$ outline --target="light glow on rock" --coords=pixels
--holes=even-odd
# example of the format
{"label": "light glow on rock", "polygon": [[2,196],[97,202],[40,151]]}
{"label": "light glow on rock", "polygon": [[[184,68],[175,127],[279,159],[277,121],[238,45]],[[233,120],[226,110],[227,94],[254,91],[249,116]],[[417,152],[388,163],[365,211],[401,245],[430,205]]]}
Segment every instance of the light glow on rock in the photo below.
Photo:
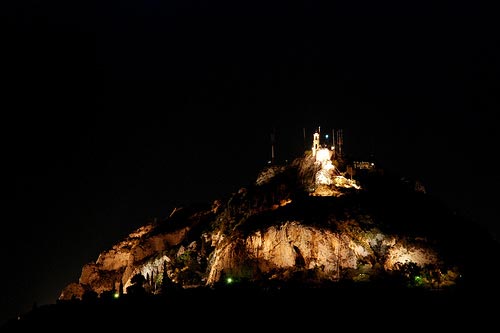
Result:
{"label": "light glow on rock", "polygon": [[318,151],[316,155],[316,161],[323,163],[330,160],[331,152],[329,149],[325,148],[318,150]]}

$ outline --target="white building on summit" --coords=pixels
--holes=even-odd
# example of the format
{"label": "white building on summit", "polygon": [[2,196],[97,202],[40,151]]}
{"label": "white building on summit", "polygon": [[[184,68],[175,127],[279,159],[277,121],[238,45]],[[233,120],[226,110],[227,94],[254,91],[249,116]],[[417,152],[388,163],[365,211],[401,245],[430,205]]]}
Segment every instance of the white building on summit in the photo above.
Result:
{"label": "white building on summit", "polygon": [[345,173],[340,171],[333,161],[336,156],[340,157],[342,141],[342,131],[338,129],[336,137],[335,135],[335,131],[332,131],[332,135],[331,142],[328,141],[329,139],[328,135],[325,135],[325,143],[321,143],[320,127],[318,130],[314,132],[311,153],[312,158],[314,158],[314,163],[318,165],[320,169],[316,172],[315,179],[315,190],[310,194],[317,196],[338,196],[342,194],[335,188],[353,188],[360,189],[360,187],[355,180],[346,178]]}

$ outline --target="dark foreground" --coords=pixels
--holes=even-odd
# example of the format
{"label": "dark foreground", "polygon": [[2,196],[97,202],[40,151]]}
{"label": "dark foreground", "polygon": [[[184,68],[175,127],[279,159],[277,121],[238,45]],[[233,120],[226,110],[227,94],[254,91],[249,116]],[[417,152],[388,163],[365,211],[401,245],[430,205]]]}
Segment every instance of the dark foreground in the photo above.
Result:
{"label": "dark foreground", "polygon": [[124,295],[118,299],[100,299],[67,301],[38,307],[18,318],[14,318],[1,327],[1,332],[102,330],[119,331],[159,329],[163,331],[188,331],[199,330],[232,332],[254,330],[263,331],[309,331],[347,329],[357,331],[375,330],[404,331],[431,331],[461,329],[472,326],[475,331],[482,331],[497,323],[498,304],[495,296],[461,291],[367,288],[298,288],[276,289],[230,288],[217,290],[204,288],[173,291],[163,296],[139,295]]}

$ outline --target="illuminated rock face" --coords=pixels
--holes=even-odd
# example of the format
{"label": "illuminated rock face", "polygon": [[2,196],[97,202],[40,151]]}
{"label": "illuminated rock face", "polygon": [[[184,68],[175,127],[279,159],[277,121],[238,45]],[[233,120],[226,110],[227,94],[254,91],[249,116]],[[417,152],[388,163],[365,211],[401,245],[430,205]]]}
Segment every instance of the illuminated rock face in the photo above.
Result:
{"label": "illuminated rock face", "polygon": [[89,263],[83,266],[81,275],[78,282],[78,287],[73,284],[68,285],[60,295],[60,299],[68,300],[74,297],[81,298],[82,294],[87,290],[92,290],[99,294],[108,291],[114,290],[118,291],[121,283],[124,289],[131,285],[130,279],[135,275],[139,273],[145,275],[151,273],[158,272],[158,268],[161,268],[164,260],[170,260],[166,257],[156,257],[168,248],[176,246],[184,239],[189,227],[182,228],[173,232],[155,235],[150,234],[153,229],[151,225],[147,225],[130,234],[126,239],[113,246],[112,249],[102,252],[94,263]]}
{"label": "illuminated rock face", "polygon": [[[364,231],[357,226],[357,230],[352,230],[357,221],[349,221],[345,223],[339,223],[340,231],[335,232],[321,228],[301,225],[297,222],[287,222],[279,226],[272,226],[264,231],[258,231],[244,238],[231,241],[221,240],[215,249],[213,262],[208,275],[207,284],[214,284],[220,281],[223,273],[233,277],[252,280],[258,274],[270,279],[287,280],[290,273],[299,271],[308,272],[312,283],[320,283],[326,281],[338,281],[346,277],[346,271],[351,276],[362,271],[365,276],[367,269],[376,275],[374,264],[379,264],[387,271],[395,270],[395,266],[411,262],[421,267],[428,265],[439,265],[439,256],[429,247],[425,247],[410,243],[406,240],[381,234],[376,228]],[[351,231],[346,228],[342,230],[342,224],[348,224]]]}
{"label": "illuminated rock face", "polygon": [[[376,274],[376,264],[388,271],[393,270],[395,265],[413,262],[422,267],[427,264],[439,265],[439,256],[430,248],[415,245],[407,246],[409,241],[382,234],[375,226],[363,231],[355,220],[337,222],[333,231],[325,228],[304,225],[297,221],[287,221],[279,225],[272,225],[262,230],[258,230],[243,237],[222,235],[217,231],[200,235],[200,239],[191,244],[191,248],[195,250],[205,244],[212,249],[208,251],[207,264],[198,285],[215,285],[225,277],[231,277],[235,280],[255,281],[263,284],[267,281],[288,281],[298,272],[308,272],[308,283],[334,282],[347,278],[354,278],[361,273],[365,275]],[[84,290],[92,290],[99,294],[112,290],[118,290],[121,282],[125,291],[131,284],[131,278],[138,273],[150,277],[162,277],[164,264],[170,265],[181,252],[186,253],[190,247],[179,246],[186,241],[187,229],[182,229],[171,233],[151,236],[147,233],[121,242],[108,251],[103,252],[95,263],[85,264],[78,284],[71,284],[63,290],[60,299],[81,298]],[[173,255],[167,255],[168,249],[174,249]],[[176,276],[173,268],[168,276]]]}
{"label": "illuminated rock face", "polygon": [[[252,279],[252,275],[248,276],[248,271],[252,273],[257,272],[264,275],[269,274],[271,278],[280,278],[277,274],[295,268],[308,270],[319,269],[322,277],[333,280],[338,279],[340,269],[349,267],[355,269],[357,262],[357,257],[364,254],[358,252],[356,248],[351,248],[349,239],[339,234],[326,230],[322,230],[308,226],[303,226],[296,222],[287,222],[280,226],[272,226],[263,232],[258,231],[245,238],[229,242],[221,241],[215,249],[214,261],[210,268],[207,283],[214,284],[220,280],[222,272],[231,275]],[[273,272],[277,272],[276,276],[272,276]]]}
{"label": "illuminated rock face", "polygon": [[[60,299],[81,298],[85,292],[92,291],[98,294],[121,289],[125,294],[132,285],[133,277],[140,274],[146,278],[146,292],[159,293],[169,282],[184,288],[218,285],[230,277],[235,281],[261,285],[301,281],[315,285],[346,280],[357,282],[373,281],[395,273],[411,282],[418,276],[419,282],[433,287],[437,271],[440,285],[453,285],[460,269],[449,262],[436,249],[437,242],[422,231],[429,220],[443,220],[442,216],[433,217],[434,211],[426,213],[420,201],[413,203],[415,193],[395,193],[388,196],[387,186],[383,186],[383,192],[373,194],[359,186],[354,187],[334,182],[326,184],[334,195],[319,195],[309,188],[314,185],[315,175],[321,168],[307,156],[287,165],[264,170],[254,185],[234,193],[227,201],[218,200],[203,207],[187,207],[174,210],[168,218],[145,225],[111,248],[101,253],[96,261],[83,266],[79,281],[68,285],[61,293]],[[419,201],[426,194],[419,193]],[[408,207],[408,211],[401,211],[402,207]],[[429,231],[436,227],[431,224]]]}

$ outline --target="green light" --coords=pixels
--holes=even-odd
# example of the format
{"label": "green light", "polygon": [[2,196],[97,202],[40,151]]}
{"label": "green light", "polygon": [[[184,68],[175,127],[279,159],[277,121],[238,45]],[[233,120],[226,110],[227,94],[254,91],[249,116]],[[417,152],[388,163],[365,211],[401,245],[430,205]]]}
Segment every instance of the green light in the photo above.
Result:
{"label": "green light", "polygon": [[113,297],[116,299],[119,298],[119,293],[114,293]]}
{"label": "green light", "polygon": [[231,277],[230,277],[226,279],[226,282],[229,284],[231,284],[233,281]]}

